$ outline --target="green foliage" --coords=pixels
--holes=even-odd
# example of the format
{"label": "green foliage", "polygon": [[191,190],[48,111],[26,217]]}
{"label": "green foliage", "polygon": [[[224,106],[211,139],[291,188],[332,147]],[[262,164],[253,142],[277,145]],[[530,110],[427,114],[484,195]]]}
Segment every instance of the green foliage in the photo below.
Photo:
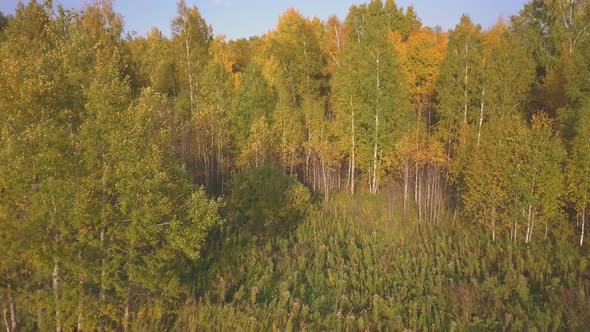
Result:
{"label": "green foliage", "polygon": [[300,106],[304,96],[318,96],[323,77],[322,73],[325,60],[320,48],[318,31],[319,24],[304,17],[298,12],[291,8],[279,18],[277,29],[269,35],[268,55],[270,63],[277,67],[273,76],[274,82],[274,87],[283,99],[287,100],[294,106]]}
{"label": "green foliage", "polygon": [[286,235],[296,227],[298,222],[304,219],[309,208],[310,195],[307,188],[290,176],[286,175],[276,168],[269,166],[263,166],[242,174],[237,174],[231,180],[228,186],[227,211],[227,218],[232,221],[228,224],[238,232],[245,230],[254,236],[267,236]]}
{"label": "green foliage", "polygon": [[481,26],[474,24],[468,16],[462,16],[460,22],[449,34],[447,57],[443,61],[441,65],[441,72],[439,84],[439,98],[440,102],[439,109],[444,127],[457,137],[459,123],[473,123],[477,117],[477,111],[479,106],[478,99],[480,92],[477,88],[477,72],[479,52],[481,52]]}
{"label": "green foliage", "polygon": [[420,28],[422,24],[420,20],[414,10],[413,6],[407,6],[405,14],[403,11],[403,7],[397,7],[394,0],[386,0],[383,6],[384,12],[387,19],[388,25],[391,31],[399,32],[404,40],[408,38],[411,32]]}
{"label": "green foliage", "polygon": [[[32,2],[27,6],[19,5],[16,16],[6,29],[7,38],[1,45],[3,92],[0,96],[1,111],[6,121],[2,121],[0,155],[10,161],[0,166],[2,248],[8,255],[0,280],[3,307],[5,295],[11,300],[11,319],[19,321],[18,328],[43,330],[78,325],[85,329],[122,328],[129,323],[129,315],[140,312],[145,303],[158,296],[161,310],[168,311],[170,302],[189,292],[182,280],[190,271],[191,263],[198,259],[208,229],[219,220],[216,202],[207,199],[202,189],[196,189],[175,156],[171,140],[175,122],[168,102],[148,87],[134,100],[132,75],[128,75],[129,53],[121,39],[122,21],[107,2],[87,6],[79,16],[58,8],[56,16],[50,2],[42,5]],[[121,313],[124,306],[128,314]]]}
{"label": "green foliage", "polygon": [[274,108],[275,101],[272,93],[260,70],[257,66],[253,64],[247,67],[243,75],[242,82],[236,93],[236,97],[233,100],[230,119],[232,124],[232,131],[235,144],[238,151],[242,151],[246,149],[247,141],[253,124],[263,116],[269,117]]}
{"label": "green foliage", "polygon": [[580,245],[583,245],[585,221],[588,214],[588,207],[590,203],[590,179],[589,175],[590,169],[590,146],[588,138],[590,134],[590,114],[588,107],[585,107],[580,110],[580,115],[576,127],[576,135],[573,140],[567,167],[567,177],[569,197],[576,212],[576,224],[582,223]]}
{"label": "green foliage", "polygon": [[137,66],[136,75],[142,77],[143,85],[148,85],[152,87],[157,91],[174,97],[178,92],[178,79],[175,67],[176,67],[173,56],[173,52],[170,41],[157,29],[153,28],[149,33],[146,38],[139,38],[132,40],[129,44],[130,51]]}
{"label": "green foliage", "polygon": [[518,224],[522,223],[527,232],[525,236],[525,242],[530,243],[536,220],[545,226],[545,238],[552,222],[551,231],[560,231],[558,224],[563,223],[562,205],[565,194],[564,180],[562,167],[565,157],[565,151],[560,140],[552,131],[552,122],[543,114],[533,117],[532,128],[528,128],[517,118],[503,123],[502,132],[494,131],[484,131],[484,135],[489,136],[485,143],[478,146],[466,168],[466,187],[462,195],[466,212],[489,226],[495,238],[496,230],[511,230],[511,237],[516,241]]}
{"label": "green foliage", "polygon": [[[203,267],[207,278],[198,282],[203,288],[201,298],[181,305],[175,329],[232,329],[238,326],[261,330],[280,328],[319,330],[346,329],[356,330],[451,329],[578,329],[588,324],[589,316],[580,312],[587,302],[588,289],[578,281],[588,279],[586,258],[575,250],[573,243],[555,242],[540,242],[529,247],[511,244],[510,239],[502,239],[492,244],[475,224],[461,221],[454,224],[447,220],[438,226],[403,218],[389,210],[390,197],[357,194],[352,200],[347,194],[340,194],[324,204],[322,211],[314,210],[288,239],[276,238],[254,244],[244,240],[240,233],[226,236],[212,260]],[[399,207],[400,202],[394,200],[393,205]]]}
{"label": "green foliage", "polygon": [[0,251],[0,318],[6,330],[403,330],[581,330],[590,325],[588,248],[584,240],[590,193],[590,73],[589,2],[585,0],[532,0],[519,15],[485,30],[465,16],[450,33],[425,29],[411,6],[405,10],[390,0],[352,6],[344,22],[332,17],[326,23],[290,9],[280,17],[276,29],[261,37],[232,41],[214,35],[197,8],[180,0],[170,39],[154,28],[146,37],[123,36],[124,21],[108,0],[91,3],[76,11],[33,0],[16,6],[14,18],[0,13]]}
{"label": "green foliage", "polygon": [[409,125],[412,119],[412,113],[408,101],[408,89],[401,66],[400,56],[395,51],[388,37],[390,30],[391,8],[383,5],[380,1],[373,1],[367,5],[352,6],[346,19],[346,25],[350,32],[350,41],[344,45],[340,60],[341,64],[334,73],[334,99],[336,120],[342,132],[342,145],[347,147],[348,155],[353,171],[357,169],[368,170],[369,185],[370,191],[375,192],[380,184],[383,171],[382,159],[385,154],[393,148],[392,144]]}
{"label": "green foliage", "polygon": [[187,93],[190,101],[189,108],[183,112],[190,115],[199,110],[199,102],[200,86],[198,82],[209,59],[208,49],[212,39],[212,31],[211,27],[207,25],[196,6],[191,7],[187,7],[186,2],[182,0],[178,2],[178,15],[172,22],[172,29],[173,35],[172,42],[172,46],[176,54],[177,65],[176,68],[179,72],[181,87],[185,93]]}

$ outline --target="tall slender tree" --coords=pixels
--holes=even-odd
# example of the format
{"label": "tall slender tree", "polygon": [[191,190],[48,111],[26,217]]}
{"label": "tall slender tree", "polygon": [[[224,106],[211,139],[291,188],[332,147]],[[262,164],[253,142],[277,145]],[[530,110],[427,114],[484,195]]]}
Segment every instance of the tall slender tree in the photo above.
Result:
{"label": "tall slender tree", "polygon": [[185,95],[189,100],[189,110],[191,114],[199,111],[199,99],[200,89],[199,84],[201,75],[205,66],[209,59],[208,49],[212,39],[212,31],[211,27],[207,25],[196,6],[190,7],[187,6],[185,0],[178,1],[178,16],[172,21],[172,30],[173,36],[172,41],[175,46],[179,60],[178,69],[183,80],[183,84]]}
{"label": "tall slender tree", "polygon": [[340,65],[335,75],[334,90],[338,121],[344,126],[348,126],[349,153],[349,183],[351,192],[354,192],[356,167],[366,171],[369,190],[375,194],[378,190],[383,169],[381,165],[385,151],[392,148],[392,139],[401,136],[401,128],[407,125],[411,113],[407,97],[407,88],[404,84],[405,80],[399,58],[387,37],[389,30],[386,12],[381,1],[373,1],[368,5],[352,6],[345,22],[350,30],[349,43],[344,47]]}

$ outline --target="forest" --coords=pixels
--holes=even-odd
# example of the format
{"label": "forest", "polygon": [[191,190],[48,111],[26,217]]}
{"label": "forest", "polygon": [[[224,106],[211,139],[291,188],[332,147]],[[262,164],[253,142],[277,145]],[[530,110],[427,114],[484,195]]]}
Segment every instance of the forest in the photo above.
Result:
{"label": "forest", "polygon": [[49,0],[18,3],[14,15],[0,14],[0,322],[6,332],[32,330],[79,331],[328,330],[582,330],[590,327],[590,268],[586,221],[590,203],[590,0],[531,0],[516,14],[485,29],[465,15],[448,31],[423,25],[413,7],[402,8],[389,0],[351,6],[345,18],[313,19],[292,8],[282,14],[273,29],[262,36],[233,40],[215,34],[196,7],[179,0],[170,37],[155,28],[144,36],[125,32],[122,16],[114,11],[110,0],[97,0],[73,11]]}

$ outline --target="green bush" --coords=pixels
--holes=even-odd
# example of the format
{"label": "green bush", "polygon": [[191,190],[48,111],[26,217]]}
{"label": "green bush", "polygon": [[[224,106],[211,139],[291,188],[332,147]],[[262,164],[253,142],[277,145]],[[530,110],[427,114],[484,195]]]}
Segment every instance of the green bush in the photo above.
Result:
{"label": "green bush", "polygon": [[575,243],[555,245],[549,242],[529,245],[515,245],[508,239],[498,239],[494,245],[486,233],[477,231],[479,226],[468,221],[442,222],[437,226],[391,213],[385,195],[335,195],[319,209],[309,209],[306,217],[293,232],[276,237],[269,236],[254,242],[242,232],[223,235],[219,249],[211,254],[201,268],[197,298],[183,307],[176,326],[186,328],[190,318],[195,329],[213,329],[230,330],[244,328],[259,330],[285,329],[304,330],[516,330],[529,329],[546,330],[579,329],[590,324],[590,318],[582,310],[589,305],[588,272],[584,257],[575,250]]}
{"label": "green bush", "polygon": [[272,235],[285,235],[294,230],[299,222],[305,219],[309,209],[310,194],[307,188],[300,183],[293,177],[287,175],[272,166],[262,166],[246,173],[236,174],[231,180],[228,187],[227,207],[226,211],[229,224],[234,230],[247,230],[252,235],[259,237],[266,237]]}

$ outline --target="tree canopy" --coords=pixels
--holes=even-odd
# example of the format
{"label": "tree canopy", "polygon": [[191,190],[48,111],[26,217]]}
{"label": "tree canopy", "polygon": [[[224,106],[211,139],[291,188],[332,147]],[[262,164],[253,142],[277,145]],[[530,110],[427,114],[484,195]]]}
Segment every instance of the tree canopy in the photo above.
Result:
{"label": "tree canopy", "polygon": [[350,7],[346,17],[309,18],[293,7],[278,17],[276,27],[261,36],[232,41],[215,34],[198,7],[179,0],[169,36],[155,28],[144,36],[124,34],[124,19],[107,0],[91,2],[76,12],[46,0],[17,4],[14,15],[0,14],[0,253],[0,318],[6,330],[96,330],[295,329],[328,330],[581,329],[590,325],[588,249],[585,239],[590,198],[590,0],[530,0],[519,13],[486,29],[465,14],[449,32],[423,25],[413,7],[401,8],[392,0],[373,0]]}

